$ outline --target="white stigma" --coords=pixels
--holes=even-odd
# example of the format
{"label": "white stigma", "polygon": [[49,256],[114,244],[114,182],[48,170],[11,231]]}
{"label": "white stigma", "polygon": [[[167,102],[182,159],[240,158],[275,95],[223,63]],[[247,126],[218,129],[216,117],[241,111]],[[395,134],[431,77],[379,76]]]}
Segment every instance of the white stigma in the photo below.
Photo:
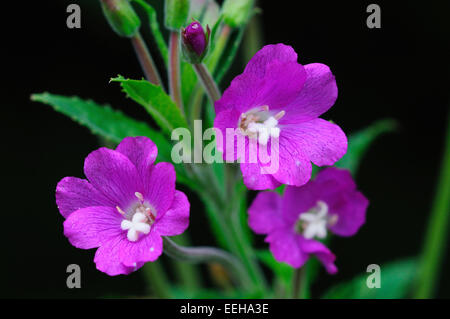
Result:
{"label": "white stigma", "polygon": [[127,235],[128,240],[129,240],[133,242],[137,241],[139,237],[139,233],[147,234],[150,232],[151,226],[146,222],[148,221],[147,216],[142,213],[138,212],[133,215],[133,216],[131,221],[126,219],[121,222],[121,229],[124,230],[128,230]]}
{"label": "white stigma", "polygon": [[274,117],[270,117],[262,123],[253,122],[248,125],[248,131],[251,133],[257,133],[258,135],[258,142],[263,145],[267,144],[270,137],[277,138],[278,138],[280,134],[280,130],[277,126],[278,122]]}
{"label": "white stigma", "polygon": [[326,237],[327,233],[327,225],[329,224],[328,207],[326,203],[322,201],[318,201],[316,207],[308,212],[300,214],[299,220],[304,223],[302,223],[303,229],[303,236],[308,239],[311,239],[316,237],[322,239]]}
{"label": "white stigma", "polygon": [[240,119],[238,125],[242,132],[246,135],[252,138],[257,138],[259,144],[266,145],[271,137],[274,138],[278,138],[280,135],[280,129],[278,126],[279,120],[285,115],[285,111],[281,111],[274,115],[270,115],[268,106],[265,105],[241,114]]}

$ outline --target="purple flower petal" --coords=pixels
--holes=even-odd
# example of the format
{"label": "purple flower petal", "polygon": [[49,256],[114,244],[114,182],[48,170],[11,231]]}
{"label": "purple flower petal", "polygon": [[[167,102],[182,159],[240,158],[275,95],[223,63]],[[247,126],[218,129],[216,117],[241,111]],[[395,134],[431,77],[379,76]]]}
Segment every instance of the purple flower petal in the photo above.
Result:
{"label": "purple flower petal", "polygon": [[162,238],[153,228],[148,235],[142,236],[139,240],[135,242],[131,242],[127,240],[126,236],[123,236],[119,246],[120,261],[124,265],[128,267],[132,267],[135,265],[142,263],[155,261],[162,254],[163,248]]}
{"label": "purple flower petal", "polygon": [[61,214],[66,218],[73,212],[79,209],[92,206],[112,206],[113,202],[106,197],[92,186],[87,180],[74,177],[64,177],[58,184],[56,188],[56,203]]}
{"label": "purple flower petal", "polygon": [[168,211],[164,215],[163,217],[156,221],[157,222],[153,225],[154,231],[163,236],[173,236],[178,235],[182,233],[188,228],[189,222],[189,214],[190,204],[186,196],[183,192],[179,191],[175,191],[174,199],[172,204]]}
{"label": "purple flower petal", "polygon": [[263,77],[256,73],[244,73],[234,78],[229,87],[224,93],[221,99],[215,102],[216,114],[233,107],[240,113],[244,113],[256,107],[260,107],[268,105],[271,110],[277,110],[284,107],[292,102],[299,95],[306,80],[306,72],[303,66],[295,62],[281,63],[275,60],[266,66],[266,71]]}
{"label": "purple flower petal", "polygon": [[125,239],[121,236],[117,236],[111,240],[104,243],[98,248],[95,255],[94,260],[97,269],[111,276],[114,276],[122,274],[129,274],[141,267],[142,267],[144,263],[138,263],[134,266],[129,267],[124,265],[121,261],[121,251],[123,243]]}
{"label": "purple flower petal", "polygon": [[330,215],[336,214],[338,217],[336,224],[329,229],[340,236],[353,236],[365,222],[366,211],[369,204],[368,200],[363,194],[356,190],[356,185],[349,171],[331,167],[323,170],[318,174],[315,180],[316,188],[320,193],[320,198],[327,203]]}
{"label": "purple flower petal", "polygon": [[301,149],[313,163],[319,166],[332,165],[345,155],[347,148],[347,140],[346,136],[339,126],[319,118],[310,121],[295,125],[282,126],[282,135],[297,149]]}
{"label": "purple flower petal", "polygon": [[282,183],[278,181],[270,174],[262,174],[260,165],[256,163],[241,163],[240,166],[243,175],[243,179],[245,186],[249,189],[255,190],[259,190],[274,189],[282,185]]}
{"label": "purple flower petal", "polygon": [[354,236],[366,220],[366,212],[369,202],[363,194],[355,190],[352,194],[347,194],[338,200],[334,201],[329,207],[330,213],[338,215],[338,219],[336,224],[330,228],[331,231],[340,236]]}
{"label": "purple flower petal", "polygon": [[338,91],[334,75],[331,72],[328,66],[318,63],[312,63],[304,66],[307,74],[307,78],[302,90],[295,100],[285,107],[286,115],[282,120],[282,124],[294,124],[314,119],[324,113],[333,106],[337,98]]}
{"label": "purple flower petal", "polygon": [[151,170],[157,156],[158,152],[156,145],[147,137],[125,137],[115,150],[121,153],[128,157],[132,163],[136,166],[138,173],[142,179],[144,188],[148,187],[150,183],[150,178]]}
{"label": "purple flower petal", "polygon": [[284,226],[284,222],[281,216],[282,197],[278,193],[272,192],[260,192],[256,197],[249,208],[248,211],[249,216],[248,223],[250,227],[255,233],[260,234],[268,234],[275,229],[279,228]]}
{"label": "purple flower petal", "polygon": [[302,248],[300,245],[301,236],[295,234],[292,229],[288,228],[280,228],[270,233],[266,238],[265,241],[269,243],[269,248],[276,260],[280,262],[284,262],[290,265],[295,268],[301,267],[305,264],[309,257],[307,253],[303,252]]}
{"label": "purple flower petal", "polygon": [[282,211],[283,217],[287,223],[294,225],[298,219],[300,214],[306,212],[316,205],[320,195],[317,190],[313,181],[311,181],[306,184],[300,187],[287,186],[284,192],[282,203]]}
{"label": "purple flower petal", "polygon": [[[216,144],[219,151],[223,153],[223,158],[227,160],[227,153],[229,157],[230,155],[229,160],[236,161],[238,157],[237,147],[238,143],[237,139],[234,135],[235,130],[241,113],[233,108],[229,108],[219,113],[216,117],[214,121],[214,126],[216,133]],[[230,143],[232,139],[234,139],[234,143]],[[241,135],[240,138],[246,138]],[[227,128],[229,129],[227,133]],[[231,140],[227,143],[227,142],[228,140]]]}
{"label": "purple flower petal", "polygon": [[300,239],[300,244],[301,248],[305,253],[314,255],[321,261],[328,273],[333,274],[337,273],[337,268],[334,263],[336,258],[334,254],[322,243],[318,241],[314,240],[309,240],[302,237]]}
{"label": "purple flower petal", "polygon": [[257,52],[248,63],[243,73],[249,74],[253,74],[261,78],[266,75],[267,67],[269,65],[274,61],[277,61],[281,63],[297,62],[298,57],[297,54],[291,46],[285,45],[280,43],[280,44],[267,45]]}
{"label": "purple flower petal", "polygon": [[150,180],[151,182],[147,189],[145,193],[143,193],[145,199],[149,201],[152,206],[156,211],[157,219],[162,218],[164,214],[169,208],[172,204],[174,197],[175,191],[175,187],[176,175],[174,167],[171,163],[161,162],[154,166],[151,172]]}
{"label": "purple flower petal", "polygon": [[68,216],[64,223],[64,234],[69,240],[72,245],[78,248],[85,249],[89,249],[99,247],[104,242],[121,234],[122,232],[120,225],[122,218],[120,214],[115,209],[111,207],[95,206],[97,207],[91,207],[83,208],[74,212]]}
{"label": "purple flower petal", "polygon": [[126,156],[119,152],[105,148],[101,148],[89,154],[85,161],[84,170],[86,176],[92,185],[106,196],[116,205],[124,209],[131,203],[136,200],[135,192],[143,192],[142,182],[136,168],[130,160]]}
{"label": "purple flower petal", "polygon": [[297,148],[295,141],[289,138],[282,130],[279,140],[279,155],[273,155],[274,159],[279,159],[279,168],[277,172],[272,175],[275,179],[283,184],[299,186],[303,185],[308,182],[311,177],[312,167],[309,157],[305,156],[304,150]]}

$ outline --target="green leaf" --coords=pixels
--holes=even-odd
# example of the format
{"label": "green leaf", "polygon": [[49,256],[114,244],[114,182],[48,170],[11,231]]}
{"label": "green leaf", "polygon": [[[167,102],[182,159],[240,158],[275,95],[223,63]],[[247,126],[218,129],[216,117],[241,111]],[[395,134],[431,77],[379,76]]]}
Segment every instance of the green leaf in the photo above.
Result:
{"label": "green leaf", "polygon": [[188,127],[186,121],[180,110],[173,101],[163,90],[160,86],[157,86],[145,80],[136,80],[126,79],[120,75],[116,78],[112,78],[111,82],[119,82],[127,96],[143,106],[165,133],[170,135],[173,129],[184,127]]}
{"label": "green leaf", "polygon": [[346,155],[339,161],[334,165],[341,168],[349,169],[352,173],[356,173],[362,159],[366,153],[373,142],[382,134],[394,131],[397,127],[397,122],[392,119],[383,119],[385,120],[380,120],[372,124],[368,127],[360,131],[349,136],[348,143],[348,149]]}
{"label": "green leaf", "polygon": [[133,0],[143,7],[147,13],[149,21],[150,28],[156,43],[159,49],[165,63],[168,64],[168,48],[161,31],[158,23],[156,10],[153,7],[143,0]]}
{"label": "green leaf", "polygon": [[370,272],[359,275],[348,282],[339,284],[331,288],[324,294],[323,298],[328,299],[397,299],[409,297],[408,296],[410,289],[418,272],[418,263],[415,257],[402,260],[385,264],[386,265],[380,265],[381,273],[381,288],[368,288],[366,283],[367,279],[371,274]]}
{"label": "green leaf", "polygon": [[46,92],[45,93],[35,94],[31,95],[31,100],[49,105],[55,110],[64,114],[69,117],[74,121],[89,128],[93,133],[101,136],[113,142],[118,143],[124,138],[128,136],[147,136],[152,139],[155,143],[162,142],[167,143],[164,137],[159,133],[148,127],[145,123],[137,121],[125,115],[121,112],[113,109],[108,105],[100,105],[90,100],[84,100],[77,97],[69,97],[51,94]]}
{"label": "green leaf", "polygon": [[260,261],[273,271],[276,277],[280,278],[286,286],[289,286],[292,281],[293,276],[294,272],[294,268],[293,268],[287,264],[276,261],[272,254],[269,250],[260,250],[256,252],[256,255]]}
{"label": "green leaf", "polygon": [[[92,133],[101,136],[107,140],[117,144],[124,138],[130,136],[147,136],[158,146],[158,153],[157,162],[172,162],[171,157],[172,144],[165,136],[158,132],[153,130],[144,123],[133,119],[125,115],[121,112],[113,109],[108,105],[100,105],[90,100],[84,100],[77,97],[69,97],[45,93],[31,95],[31,100],[52,106],[54,110],[58,111],[69,117],[74,121],[90,129]],[[177,182],[190,187],[195,184],[188,176],[183,165],[179,164],[174,164],[177,175]]]}

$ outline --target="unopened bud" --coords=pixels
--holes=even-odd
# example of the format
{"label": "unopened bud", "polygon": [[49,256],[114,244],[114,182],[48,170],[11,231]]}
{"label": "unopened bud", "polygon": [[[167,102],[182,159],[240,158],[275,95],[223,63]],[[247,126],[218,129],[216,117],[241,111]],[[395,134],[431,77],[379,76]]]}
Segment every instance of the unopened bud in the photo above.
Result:
{"label": "unopened bud", "polygon": [[195,21],[188,26],[184,29],[182,29],[182,46],[184,55],[188,62],[193,64],[197,64],[201,62],[207,53],[210,34],[209,26],[207,26],[206,34],[200,23]]}
{"label": "unopened bud", "polygon": [[128,0],[101,0],[102,9],[107,20],[114,31],[119,35],[125,37],[133,37],[140,28],[140,20]]}

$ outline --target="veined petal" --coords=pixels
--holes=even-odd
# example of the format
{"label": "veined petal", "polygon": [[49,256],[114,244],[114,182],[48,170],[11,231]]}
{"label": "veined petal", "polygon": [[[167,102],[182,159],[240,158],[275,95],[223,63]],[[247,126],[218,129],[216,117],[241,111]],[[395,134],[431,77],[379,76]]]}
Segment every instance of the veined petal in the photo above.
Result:
{"label": "veined petal", "polygon": [[121,234],[121,225],[122,217],[113,207],[96,206],[83,208],[74,212],[68,216],[64,223],[64,234],[69,240],[72,245],[78,248],[87,249],[98,247],[106,241]]}
{"label": "veined petal", "polygon": [[120,262],[125,266],[130,267],[134,266],[136,264],[155,261],[162,254],[163,250],[163,246],[162,239],[161,235],[156,232],[153,228],[148,235],[140,234],[140,238],[135,242],[128,241],[127,239],[123,238],[119,245]]}
{"label": "veined petal", "polygon": [[121,153],[128,157],[132,163],[136,166],[138,173],[142,179],[144,188],[148,187],[151,182],[150,180],[150,176],[153,163],[154,163],[158,153],[157,147],[149,138],[145,137],[125,137],[117,147],[116,150]]}
{"label": "veined petal", "polygon": [[181,234],[188,228],[189,224],[189,214],[190,204],[186,196],[183,192],[176,190],[174,195],[174,199],[172,205],[162,217],[156,221],[157,222],[153,225],[154,231],[163,236],[173,236]]}
{"label": "veined petal", "polygon": [[94,260],[96,264],[97,269],[111,276],[114,276],[122,274],[129,274],[143,266],[144,264],[143,262],[137,263],[130,266],[124,265],[121,260],[121,251],[123,248],[124,241],[128,241],[125,236],[117,236],[108,241],[104,243],[97,249]]}
{"label": "veined petal", "polygon": [[284,262],[290,265],[295,268],[300,268],[305,264],[309,257],[309,255],[303,251],[300,245],[300,235],[296,235],[290,228],[280,228],[272,232],[266,237],[265,241],[269,243],[269,247],[276,260],[280,262]]}
{"label": "veined petal", "polygon": [[105,148],[101,148],[90,153],[86,158],[84,168],[85,174],[92,185],[101,192],[115,204],[114,206],[127,207],[130,203],[136,199],[135,192],[143,192],[142,182],[136,168],[130,160],[126,156],[119,152]]}
{"label": "veined petal", "polygon": [[268,191],[269,192],[262,192],[258,193],[258,194],[249,208],[248,211],[249,216],[248,223],[250,227],[255,233],[260,234],[268,234],[275,229],[279,228],[284,226],[284,222],[281,215],[282,197],[277,193]]}
{"label": "veined petal", "polygon": [[106,197],[91,185],[87,180],[74,177],[64,177],[58,184],[56,188],[56,203],[61,214],[66,218],[73,212],[79,209],[92,206],[113,206],[113,202]]}
{"label": "veined petal", "polygon": [[303,66],[295,62],[281,63],[274,59],[270,64],[266,66],[266,71],[262,77],[256,73],[244,73],[234,78],[230,85],[225,91],[221,99],[215,103],[216,114],[230,108],[234,108],[240,113],[244,113],[254,108],[267,105],[271,109],[278,110],[293,102],[299,95],[306,80],[306,72]]}
{"label": "veined petal", "polygon": [[277,61],[281,63],[297,62],[298,56],[294,49],[290,46],[280,43],[278,44],[266,45],[254,55],[248,63],[243,73],[249,74],[253,74],[261,78],[266,75],[267,67],[269,65],[274,61]]}
{"label": "veined petal", "polygon": [[289,140],[293,147],[299,149],[315,164],[319,166],[332,165],[345,155],[347,148],[347,137],[338,125],[329,122],[319,118],[309,121],[294,125],[286,125],[282,127],[282,133],[285,138]]}
{"label": "veined petal", "polygon": [[283,124],[294,124],[314,119],[324,113],[334,105],[338,95],[338,91],[335,78],[328,66],[318,63],[304,65],[304,67],[307,75],[306,80],[299,95],[291,103],[285,107],[286,115],[281,122]]}
{"label": "veined petal", "polygon": [[328,273],[333,274],[337,273],[337,268],[334,263],[336,257],[325,245],[318,241],[310,239],[306,239],[301,236],[299,240],[300,242],[299,244],[303,252],[310,255],[312,254],[316,256],[321,262],[324,266]]}
{"label": "veined petal", "polygon": [[176,175],[174,167],[171,163],[162,162],[155,165],[152,170],[150,177],[150,185],[146,188],[146,192],[143,194],[145,199],[149,201],[150,205],[156,210],[156,215],[157,219],[162,218],[162,217],[172,204],[174,198],[175,188]]}

